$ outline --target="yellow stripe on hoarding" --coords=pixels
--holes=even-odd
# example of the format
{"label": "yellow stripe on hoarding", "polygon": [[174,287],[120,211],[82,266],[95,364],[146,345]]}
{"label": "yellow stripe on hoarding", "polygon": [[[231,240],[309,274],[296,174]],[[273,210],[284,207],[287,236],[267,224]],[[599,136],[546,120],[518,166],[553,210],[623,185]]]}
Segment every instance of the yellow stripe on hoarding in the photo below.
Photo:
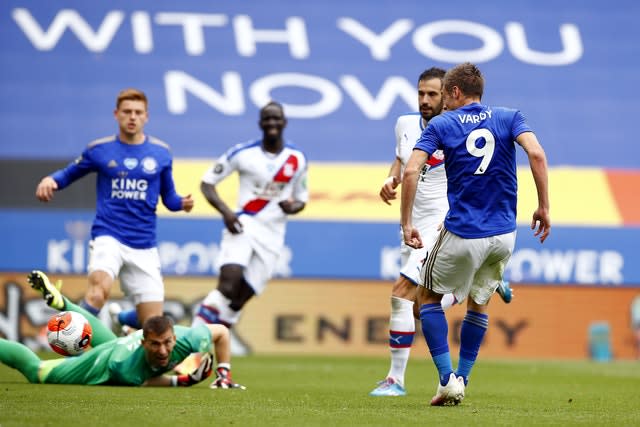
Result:
{"label": "yellow stripe on hoarding", "polygon": [[[552,225],[599,226],[621,226],[623,221],[612,194],[605,172],[601,169],[586,168],[558,167],[550,169],[549,178],[550,200]],[[532,175],[528,167],[519,167],[518,172],[519,187],[518,214],[517,220],[519,224],[530,224],[533,211],[537,205],[537,196]]]}
{"label": "yellow stripe on hoarding", "polygon": [[[399,199],[389,206],[380,201],[378,194],[380,187],[388,172],[389,164],[311,163],[309,169],[309,187],[311,200],[304,211],[295,218],[310,220],[373,222],[399,222]],[[553,168],[549,171],[552,224],[560,225],[620,226],[622,221],[608,185],[604,171],[593,168]],[[184,195],[191,193],[195,200],[195,206],[191,214],[168,212],[163,206],[159,206],[158,212],[160,216],[213,217],[218,215],[202,196],[199,189],[201,177],[210,165],[211,161],[176,159],[174,163],[174,176],[178,192]],[[535,187],[528,167],[520,167],[518,171],[519,187],[518,224],[529,224],[537,202]],[[237,185],[237,176],[232,176],[219,185],[219,193],[231,207],[235,209]]]}

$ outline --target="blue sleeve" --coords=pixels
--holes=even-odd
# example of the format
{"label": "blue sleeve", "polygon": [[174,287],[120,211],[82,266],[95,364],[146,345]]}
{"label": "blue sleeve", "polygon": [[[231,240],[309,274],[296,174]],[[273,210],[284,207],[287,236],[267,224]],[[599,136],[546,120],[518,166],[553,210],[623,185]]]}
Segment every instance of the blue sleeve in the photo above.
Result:
{"label": "blue sleeve", "polygon": [[524,116],[520,111],[516,111],[513,118],[512,127],[512,134],[514,140],[519,135],[525,132],[534,132],[527,123]]}
{"label": "blue sleeve", "polygon": [[433,123],[429,123],[426,129],[422,133],[415,146],[413,150],[418,149],[426,152],[430,155],[434,153],[438,148],[438,144],[439,138],[437,134],[436,129]]}
{"label": "blue sleeve", "polygon": [[51,174],[51,177],[55,180],[58,185],[58,191],[63,189],[75,181],[83,177],[89,173],[97,170],[91,156],[90,149],[86,149],[79,157],[70,163],[65,168],[58,170]]}
{"label": "blue sleeve", "polygon": [[171,211],[180,211],[182,208],[182,197],[176,192],[172,174],[172,161],[170,161],[168,166],[163,169],[161,173],[160,192],[164,206]]}

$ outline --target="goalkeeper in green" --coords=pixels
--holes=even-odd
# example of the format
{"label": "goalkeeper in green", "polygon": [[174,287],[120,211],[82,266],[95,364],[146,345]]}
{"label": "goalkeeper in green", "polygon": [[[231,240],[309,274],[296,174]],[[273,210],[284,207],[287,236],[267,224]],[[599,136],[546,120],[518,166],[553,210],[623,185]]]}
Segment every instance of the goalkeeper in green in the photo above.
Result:
{"label": "goalkeeper in green", "polygon": [[[213,357],[210,352],[214,352],[217,364],[216,377],[210,388],[245,388],[232,382],[231,376],[229,331],[225,326],[217,324],[196,326],[191,328],[177,325],[167,316],[153,316],[145,321],[142,329],[125,337],[118,338],[95,317],[63,296],[57,286],[52,285],[46,275],[39,271],[33,271],[28,277],[31,286],[40,292],[49,306],[59,310],[80,312],[89,320],[93,330],[91,349],[78,356],[51,360],[42,360],[33,352],[21,343],[0,339],[0,362],[18,370],[32,383],[140,386],[191,386],[208,378],[213,372]],[[193,352],[206,353],[198,367],[191,373],[180,375],[166,374]]]}

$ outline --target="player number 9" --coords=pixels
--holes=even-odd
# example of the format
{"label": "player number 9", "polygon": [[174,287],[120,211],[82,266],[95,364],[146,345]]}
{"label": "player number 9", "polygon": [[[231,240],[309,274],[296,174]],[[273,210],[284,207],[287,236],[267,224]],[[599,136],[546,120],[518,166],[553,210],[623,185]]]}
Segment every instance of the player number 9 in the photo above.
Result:
{"label": "player number 9", "polygon": [[[487,129],[481,128],[483,129],[476,129],[469,134],[466,140],[466,148],[471,155],[475,157],[481,157],[482,161],[474,173],[477,175],[485,173],[494,153],[495,145],[495,139],[492,133]],[[479,147],[475,144],[480,138],[484,138],[485,142],[484,147]]]}

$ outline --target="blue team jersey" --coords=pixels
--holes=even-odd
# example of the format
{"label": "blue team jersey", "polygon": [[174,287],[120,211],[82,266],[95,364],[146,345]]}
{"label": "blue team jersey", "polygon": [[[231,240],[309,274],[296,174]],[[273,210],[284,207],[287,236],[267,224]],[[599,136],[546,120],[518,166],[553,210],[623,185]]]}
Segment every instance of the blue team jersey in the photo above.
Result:
{"label": "blue team jersey", "polygon": [[138,249],[144,249],[156,246],[156,207],[161,196],[164,204],[169,210],[176,211],[182,208],[181,197],[176,193],[172,175],[172,158],[168,145],[153,137],[146,137],[142,144],[131,145],[121,142],[116,135],[91,142],[80,157],[66,167],[51,175],[61,189],[91,172],[97,173],[96,194],[96,214],[91,233],[92,238],[103,235],[112,236],[125,245]]}
{"label": "blue team jersey", "polygon": [[517,185],[515,139],[520,133],[531,131],[522,114],[516,110],[473,103],[455,110],[446,112],[432,119],[413,149],[419,149],[431,154],[440,149],[444,151],[445,165],[448,182],[447,196],[449,203],[449,211],[445,219],[445,228],[462,238],[479,238],[507,233],[516,230],[517,196]]}

